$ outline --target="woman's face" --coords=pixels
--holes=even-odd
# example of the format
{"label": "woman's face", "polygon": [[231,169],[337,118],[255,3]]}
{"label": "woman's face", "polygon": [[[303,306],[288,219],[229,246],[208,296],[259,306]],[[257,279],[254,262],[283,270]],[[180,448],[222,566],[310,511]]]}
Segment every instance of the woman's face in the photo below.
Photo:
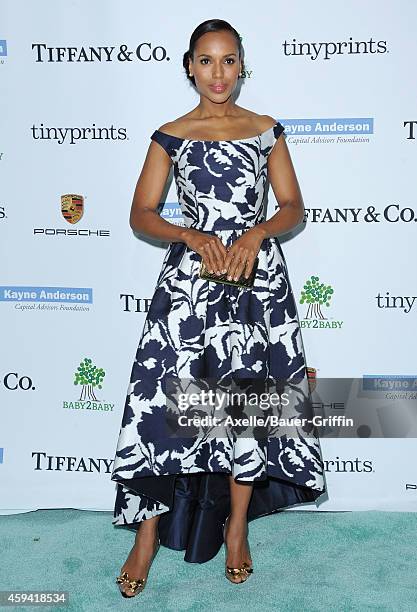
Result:
{"label": "woman's face", "polygon": [[228,31],[208,32],[200,37],[195,46],[193,60],[189,64],[189,72],[194,76],[197,89],[201,95],[205,96],[214,102],[221,103],[228,99],[236,87],[241,66],[235,37]]}

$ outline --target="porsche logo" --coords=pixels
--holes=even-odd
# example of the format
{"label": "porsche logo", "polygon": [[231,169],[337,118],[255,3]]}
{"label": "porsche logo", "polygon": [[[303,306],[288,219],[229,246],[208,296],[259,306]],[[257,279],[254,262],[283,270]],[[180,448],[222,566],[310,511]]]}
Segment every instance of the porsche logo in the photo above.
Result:
{"label": "porsche logo", "polygon": [[72,224],[76,223],[80,220],[83,215],[84,209],[84,200],[83,196],[74,194],[66,194],[61,196],[61,211],[63,216],[66,221]]}
{"label": "porsche logo", "polygon": [[306,366],[307,377],[309,389],[311,394],[316,389],[317,383],[317,371],[315,368]]}

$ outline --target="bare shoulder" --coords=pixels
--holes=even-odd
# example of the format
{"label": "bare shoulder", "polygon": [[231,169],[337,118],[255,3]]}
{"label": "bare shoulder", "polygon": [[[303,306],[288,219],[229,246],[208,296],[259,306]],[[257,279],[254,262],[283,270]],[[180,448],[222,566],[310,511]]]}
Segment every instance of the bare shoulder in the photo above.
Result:
{"label": "bare shoulder", "polygon": [[165,123],[158,128],[158,130],[167,134],[177,137],[182,138],[187,129],[189,122],[187,115],[178,118],[172,121]]}
{"label": "bare shoulder", "polygon": [[277,123],[276,119],[268,115],[258,115],[258,123],[259,131],[265,131],[272,127]]}
{"label": "bare shoulder", "polygon": [[256,113],[248,109],[244,109],[241,107],[245,114],[244,115],[251,123],[256,131],[260,133],[266,131],[277,123],[276,119],[268,115],[264,115]]}

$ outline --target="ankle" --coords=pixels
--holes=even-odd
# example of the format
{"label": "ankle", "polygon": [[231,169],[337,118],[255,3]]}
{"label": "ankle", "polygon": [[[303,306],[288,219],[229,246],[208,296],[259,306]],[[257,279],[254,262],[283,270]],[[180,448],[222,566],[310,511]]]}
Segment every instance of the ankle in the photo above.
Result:
{"label": "ankle", "polygon": [[155,530],[145,529],[147,530],[138,530],[135,540],[135,544],[138,544],[140,542],[141,545],[152,545],[152,544],[156,546],[159,540],[158,532]]}
{"label": "ankle", "polygon": [[231,514],[228,519],[227,523],[229,524],[227,525],[232,525],[236,528],[245,528],[247,525],[247,517],[244,515],[235,514]]}

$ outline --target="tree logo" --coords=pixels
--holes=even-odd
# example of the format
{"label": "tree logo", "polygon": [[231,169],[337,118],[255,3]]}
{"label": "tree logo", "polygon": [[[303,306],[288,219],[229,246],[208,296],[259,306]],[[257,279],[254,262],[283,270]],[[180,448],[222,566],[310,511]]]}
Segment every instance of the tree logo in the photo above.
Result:
{"label": "tree logo", "polygon": [[105,375],[105,371],[93,364],[92,359],[86,357],[80,363],[74,375],[73,384],[75,386],[79,385],[81,388],[78,400],[69,399],[63,401],[62,409],[71,410],[105,412],[113,412],[115,404],[107,400],[97,399],[95,388],[102,389],[102,385]]}
{"label": "tree logo", "polygon": [[308,309],[305,319],[328,319],[323,314],[321,308],[323,306],[329,307],[331,298],[334,291],[332,287],[323,283],[319,283],[319,276],[312,276],[306,282],[301,293],[300,304],[308,303]]}
{"label": "tree logo", "polygon": [[94,392],[94,388],[102,389],[102,383],[105,373],[102,368],[98,368],[93,364],[91,359],[85,358],[78,367],[75,376],[74,385],[82,385],[79,401],[89,400],[97,402],[97,399]]}

